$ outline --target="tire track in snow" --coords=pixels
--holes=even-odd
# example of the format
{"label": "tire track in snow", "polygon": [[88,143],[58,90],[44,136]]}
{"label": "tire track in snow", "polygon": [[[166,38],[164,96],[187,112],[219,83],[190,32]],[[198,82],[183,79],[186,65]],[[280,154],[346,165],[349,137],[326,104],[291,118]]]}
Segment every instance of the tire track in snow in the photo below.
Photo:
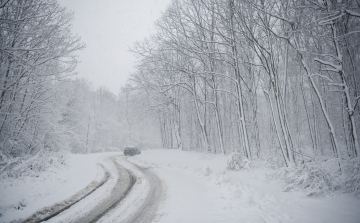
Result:
{"label": "tire track in snow", "polygon": [[108,212],[112,209],[116,207],[128,194],[130,192],[136,181],[136,179],[131,172],[124,168],[116,162],[113,156],[112,161],[118,169],[118,179],[116,184],[112,191],[110,196],[104,200],[90,211],[87,215],[82,217],[75,222],[79,223],[86,222],[92,223],[97,221]]}
{"label": "tire track in snow", "polygon": [[129,220],[126,221],[126,223],[151,223],[155,216],[156,216],[156,212],[161,201],[162,193],[163,193],[163,189],[161,181],[158,176],[154,174],[147,168],[138,166],[138,165],[132,163],[133,167],[134,166],[144,174],[149,182],[150,188],[149,192],[143,204],[142,205]]}
{"label": "tire track in snow", "polygon": [[26,219],[23,221],[21,220],[16,222],[31,223],[38,223],[46,221],[58,215],[64,211],[68,209],[74,205],[88,196],[107,182],[109,178],[109,171],[107,170],[100,164],[100,166],[104,169],[105,173],[105,175],[100,182],[94,181],[87,186],[87,187],[71,197],[70,199],[57,203],[50,207],[46,207],[39,211],[35,213],[30,217]]}
{"label": "tire track in snow", "polygon": [[[136,177],[127,169],[115,161],[116,157],[112,157],[111,162],[117,167],[117,180],[108,197],[103,200],[89,211],[83,216],[72,220],[77,223],[84,222],[96,222],[111,210],[118,206],[121,201],[124,200],[132,189],[136,182]],[[150,189],[143,202],[144,202],[131,216],[124,221],[127,223],[150,223],[154,218],[161,200],[163,190],[161,180],[147,168],[138,166],[134,164],[131,164],[146,177],[150,186]],[[43,209],[24,221],[18,221],[23,222],[35,223],[50,220],[79,202],[101,187],[109,180],[111,173],[101,165],[105,172],[104,178],[99,182],[94,181],[83,190],[69,199],[47,208]]]}

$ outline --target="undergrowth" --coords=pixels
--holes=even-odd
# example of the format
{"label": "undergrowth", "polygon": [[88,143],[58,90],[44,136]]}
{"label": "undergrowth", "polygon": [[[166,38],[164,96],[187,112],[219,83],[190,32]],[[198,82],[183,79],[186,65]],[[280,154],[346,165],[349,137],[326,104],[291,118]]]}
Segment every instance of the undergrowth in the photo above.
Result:
{"label": "undergrowth", "polygon": [[343,159],[340,165],[339,163],[339,159],[334,158],[322,162],[316,161],[311,161],[291,167],[282,167],[275,171],[270,177],[284,180],[285,184],[284,191],[301,190],[305,191],[308,196],[328,195],[334,192],[351,193],[359,197],[360,197],[360,162],[359,158],[349,159],[347,160]]}
{"label": "undergrowth", "polygon": [[251,161],[244,156],[239,153],[233,152],[229,157],[227,163],[227,169],[231,170],[235,170],[238,171],[243,169],[248,170],[252,169],[252,166]]}
{"label": "undergrowth", "polygon": [[51,167],[55,167],[58,168],[66,165],[66,153],[60,152],[39,151],[38,153],[33,156],[29,157],[20,157],[7,160],[0,166],[0,179],[9,178],[18,178],[24,176],[37,176],[39,172],[44,171]]}

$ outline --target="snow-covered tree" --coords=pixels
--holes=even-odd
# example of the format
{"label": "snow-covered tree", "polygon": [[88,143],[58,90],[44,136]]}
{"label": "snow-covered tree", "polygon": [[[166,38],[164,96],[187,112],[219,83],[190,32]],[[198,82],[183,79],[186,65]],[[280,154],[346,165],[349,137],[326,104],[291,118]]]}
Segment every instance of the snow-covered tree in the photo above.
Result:
{"label": "snow-covered tree", "polygon": [[5,0],[0,2],[0,132],[0,152],[1,172],[5,171],[14,163],[18,162],[22,158],[28,158],[40,152],[58,151],[63,148],[67,148],[63,127],[58,123],[61,119],[61,113],[57,101],[57,93],[59,81],[73,69],[77,62],[74,56],[75,51],[84,47],[79,41],[79,38],[71,34],[70,25],[73,15],[62,7],[54,0]]}

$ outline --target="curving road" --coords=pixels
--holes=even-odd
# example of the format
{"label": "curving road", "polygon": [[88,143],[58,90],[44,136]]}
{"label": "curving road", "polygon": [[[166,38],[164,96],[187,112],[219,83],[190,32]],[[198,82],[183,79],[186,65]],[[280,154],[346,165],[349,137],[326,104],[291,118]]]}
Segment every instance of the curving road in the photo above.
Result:
{"label": "curving road", "polygon": [[110,196],[105,199],[90,211],[88,215],[84,216],[75,222],[80,223],[87,222],[92,223],[97,221],[109,211],[117,206],[128,194],[134,185],[136,181],[136,179],[130,171],[124,168],[115,161],[115,156],[111,160],[116,166],[118,170],[118,178],[117,182],[115,186],[112,190]]}
{"label": "curving road", "polygon": [[[163,191],[162,183],[157,175],[147,168],[141,167],[131,163],[132,168],[127,169],[114,160],[120,156],[114,156],[109,159],[117,168],[117,181],[114,187],[113,187],[109,196],[105,198],[84,216],[72,221],[78,223],[87,222],[91,223],[97,221],[107,214],[116,214],[116,208],[126,203],[120,201],[123,201],[128,197],[136,182],[136,177],[131,170],[133,168],[141,172],[148,182],[149,184],[149,192],[140,208],[130,215],[127,219],[121,222],[128,223],[150,223],[154,219],[158,207],[160,203]],[[63,201],[60,206],[57,204],[36,213],[31,217],[21,222],[43,222],[54,218],[61,213],[71,208],[75,204],[87,197],[91,195],[91,193],[103,186],[108,180],[111,173],[103,167],[105,172],[105,176],[101,182],[94,183],[94,182],[87,186],[86,194],[83,190],[68,200]],[[121,159],[121,162],[129,162],[125,159]],[[108,212],[114,209],[114,213]]]}
{"label": "curving road", "polygon": [[105,173],[104,177],[98,182],[94,181],[90,183],[87,187],[82,190],[68,199],[61,202],[45,208],[39,211],[38,211],[28,218],[24,220],[20,219],[20,220],[15,222],[30,223],[37,223],[44,222],[51,219],[55,217],[61,213],[67,210],[77,203],[84,199],[91,194],[96,190],[105,184],[108,181],[110,172],[103,167],[105,166],[99,165],[104,169]]}
{"label": "curving road", "polygon": [[137,211],[126,223],[151,223],[154,218],[156,214],[157,209],[160,203],[163,191],[162,183],[158,176],[153,173],[147,168],[141,167],[134,164],[133,165],[145,175],[148,181],[150,186],[150,190],[149,193],[146,198],[144,203]]}

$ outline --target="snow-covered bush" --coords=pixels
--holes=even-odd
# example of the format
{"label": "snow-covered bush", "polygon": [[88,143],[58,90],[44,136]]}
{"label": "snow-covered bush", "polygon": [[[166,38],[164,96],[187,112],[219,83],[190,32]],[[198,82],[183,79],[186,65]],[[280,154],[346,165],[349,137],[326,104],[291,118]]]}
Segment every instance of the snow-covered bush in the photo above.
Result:
{"label": "snow-covered bush", "polygon": [[360,157],[349,160],[350,161],[346,162],[346,169],[345,167],[346,172],[346,176],[344,180],[344,188],[346,192],[353,193],[358,196],[360,197]]}
{"label": "snow-covered bush", "polygon": [[17,178],[21,176],[36,176],[38,172],[44,171],[50,167],[54,167],[58,168],[64,166],[66,163],[66,153],[61,152],[57,152],[39,151],[36,155],[29,158],[16,158],[9,160],[0,167],[0,179],[2,178],[13,177]]}
{"label": "snow-covered bush", "polygon": [[296,167],[286,168],[282,168],[283,175],[287,183],[283,191],[289,191],[297,187],[302,189],[306,192],[308,196],[315,195],[326,194],[331,191],[339,189],[339,180],[335,177],[331,176],[329,172],[321,166],[308,164],[307,166],[306,164]]}
{"label": "snow-covered bush", "polygon": [[246,157],[241,155],[241,154],[235,152],[230,155],[228,160],[227,163],[227,169],[234,170],[238,171],[243,169],[248,170],[252,169],[251,161],[246,158]]}
{"label": "snow-covered bush", "polygon": [[316,195],[329,194],[335,191],[350,193],[360,196],[360,163],[359,157],[351,160],[347,160],[343,159],[341,163],[342,171],[340,169],[338,159],[329,159],[323,162],[317,162],[313,161],[305,163],[295,167],[284,167],[275,172],[271,177],[272,177],[284,180],[286,184],[284,191],[290,191],[296,189],[300,189],[306,192],[308,196]]}
{"label": "snow-covered bush", "polygon": [[209,167],[208,165],[205,169],[202,170],[204,171],[202,171],[204,175],[204,176],[208,176],[212,174],[213,172]]}

